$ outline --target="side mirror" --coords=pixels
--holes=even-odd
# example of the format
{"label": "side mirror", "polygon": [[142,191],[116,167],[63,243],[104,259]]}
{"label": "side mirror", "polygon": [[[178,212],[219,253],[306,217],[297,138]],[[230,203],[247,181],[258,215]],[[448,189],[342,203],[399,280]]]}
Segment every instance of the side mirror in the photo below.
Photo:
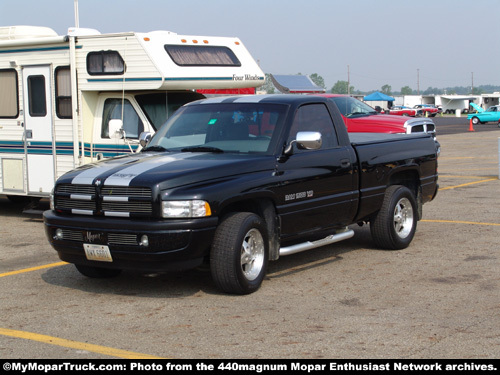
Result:
{"label": "side mirror", "polygon": [[148,132],[142,132],[139,137],[139,142],[142,147],[144,147],[148,144],[152,137],[152,133]]}
{"label": "side mirror", "polygon": [[312,150],[316,150],[321,148],[322,144],[322,136],[320,132],[302,131],[304,132],[298,132],[295,140],[291,141],[284,151],[284,155],[291,155],[293,152],[293,145],[296,144],[299,149]]}
{"label": "side mirror", "polygon": [[109,134],[110,138],[115,139],[124,139],[123,122],[121,119],[113,119],[111,120],[110,120],[108,125],[109,129]]}
{"label": "side mirror", "polygon": [[316,150],[321,148],[322,144],[322,136],[320,132],[314,132],[307,131],[303,132],[298,132],[296,139],[297,146],[301,149],[312,150]]}

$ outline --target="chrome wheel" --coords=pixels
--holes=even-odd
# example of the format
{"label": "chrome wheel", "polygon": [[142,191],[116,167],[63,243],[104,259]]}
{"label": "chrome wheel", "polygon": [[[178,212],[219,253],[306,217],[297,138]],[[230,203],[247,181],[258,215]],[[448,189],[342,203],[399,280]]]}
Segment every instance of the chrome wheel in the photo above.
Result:
{"label": "chrome wheel", "polygon": [[406,238],[412,232],[414,219],[412,203],[406,198],[401,198],[397,203],[394,210],[394,228],[397,235],[401,238]]}
{"label": "chrome wheel", "polygon": [[224,218],[216,230],[210,253],[210,266],[213,279],[218,287],[224,292],[238,294],[248,294],[256,291],[261,285],[266,273],[269,255],[269,241],[267,235],[267,229],[263,220],[258,215],[248,212],[231,213]]}
{"label": "chrome wheel", "polygon": [[252,281],[256,279],[261,273],[265,257],[265,249],[263,237],[257,229],[252,229],[245,234],[241,249],[241,266],[243,274],[247,280]]}

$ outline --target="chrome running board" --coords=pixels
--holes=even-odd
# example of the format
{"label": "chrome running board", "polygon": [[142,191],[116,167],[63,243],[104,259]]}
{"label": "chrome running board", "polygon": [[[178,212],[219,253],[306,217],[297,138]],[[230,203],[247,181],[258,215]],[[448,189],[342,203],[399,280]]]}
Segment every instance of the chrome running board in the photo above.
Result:
{"label": "chrome running board", "polygon": [[354,236],[354,230],[345,228],[345,230],[337,234],[331,235],[319,240],[310,242],[310,241],[305,242],[290,246],[280,248],[279,255],[282,256],[290,255],[296,253],[312,249],[339,242],[343,240],[348,239]]}

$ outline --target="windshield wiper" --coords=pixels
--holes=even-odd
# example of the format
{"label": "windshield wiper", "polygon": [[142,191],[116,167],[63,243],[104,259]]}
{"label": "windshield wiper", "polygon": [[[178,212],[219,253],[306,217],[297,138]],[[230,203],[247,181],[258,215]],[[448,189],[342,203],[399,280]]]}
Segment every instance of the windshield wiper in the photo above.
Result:
{"label": "windshield wiper", "polygon": [[188,147],[181,149],[181,152],[203,152],[220,153],[224,153],[224,150],[220,149],[220,148],[204,146],[191,146],[193,147]]}
{"label": "windshield wiper", "polygon": [[368,112],[352,112],[354,113],[350,113],[345,116],[348,117],[355,116],[364,115],[369,115],[372,113]]}
{"label": "windshield wiper", "polygon": [[156,145],[152,145],[154,146],[147,147],[142,150],[142,152],[155,151],[170,151],[162,146]]}

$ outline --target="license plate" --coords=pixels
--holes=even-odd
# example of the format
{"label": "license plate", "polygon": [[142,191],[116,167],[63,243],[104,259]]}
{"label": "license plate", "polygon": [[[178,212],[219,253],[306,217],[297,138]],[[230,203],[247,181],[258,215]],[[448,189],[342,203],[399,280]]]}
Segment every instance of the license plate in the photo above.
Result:
{"label": "license plate", "polygon": [[112,262],[113,260],[108,246],[104,245],[92,244],[83,244],[84,248],[87,259],[90,260],[106,262]]}

